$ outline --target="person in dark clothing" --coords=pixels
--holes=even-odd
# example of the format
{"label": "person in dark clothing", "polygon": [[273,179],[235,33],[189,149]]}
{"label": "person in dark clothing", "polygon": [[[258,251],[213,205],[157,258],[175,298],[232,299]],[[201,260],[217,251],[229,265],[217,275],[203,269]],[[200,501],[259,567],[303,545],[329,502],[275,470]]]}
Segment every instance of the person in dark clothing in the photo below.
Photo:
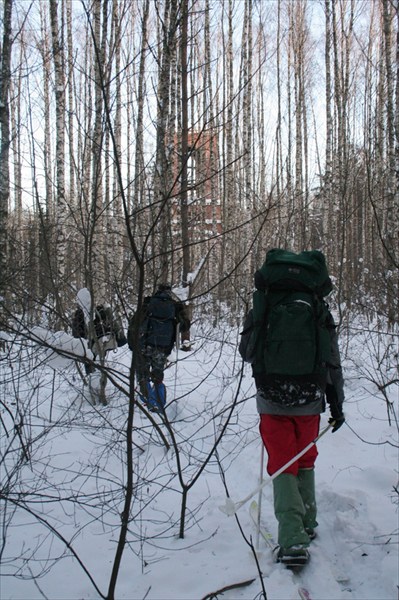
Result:
{"label": "person in dark clothing", "polygon": [[[294,463],[273,481],[275,514],[279,524],[278,540],[280,548],[279,562],[285,562],[284,556],[302,555],[308,560],[308,548],[310,540],[314,538],[317,525],[317,508],[315,490],[315,463],[318,453],[316,445],[313,445],[304,456]],[[283,407],[268,401],[267,393],[260,386],[257,391],[257,409],[260,416],[260,434],[268,455],[267,472],[272,475],[317,437],[319,431],[320,415],[325,409],[324,398],[302,406]],[[330,329],[332,353],[328,373],[328,380],[325,395],[330,408],[333,433],[345,422],[342,406],[344,399],[343,378],[335,326],[331,315]]]}
{"label": "person in dark clothing", "polygon": [[[91,322],[86,322],[84,311],[78,304],[72,319],[72,337],[88,339],[88,346],[92,351],[95,361],[98,356],[104,358],[107,352],[113,350],[126,344],[127,340],[124,333],[122,324],[120,319],[113,314],[112,309],[108,306],[102,304],[95,307],[93,318]],[[94,365],[85,363],[85,369],[87,375],[94,371]]]}
{"label": "person in dark clothing", "polygon": [[[327,315],[324,326],[329,335],[330,350],[327,368],[327,382],[325,388],[320,389],[311,397],[305,381],[293,385],[281,386],[281,400],[277,399],[272,388],[267,384],[268,378],[258,371],[256,361],[249,360],[248,351],[249,335],[254,325],[253,308],[246,317],[239,350],[244,360],[251,362],[257,390],[257,410],[260,416],[259,428],[261,437],[268,456],[267,471],[272,476],[317,437],[319,431],[320,415],[325,409],[327,400],[331,414],[332,431],[336,432],[345,420],[343,411],[344,393],[344,384],[336,328],[333,318],[325,303]],[[304,455],[273,480],[274,508],[276,518],[278,522],[278,547],[276,551],[276,560],[289,566],[305,564],[309,558],[308,544],[316,536],[317,514],[314,467],[318,452],[315,443]],[[305,300],[293,300],[294,304],[299,302],[305,304]]]}
{"label": "person in dark clothing", "polygon": [[83,310],[78,304],[73,315],[71,324],[72,328],[72,334],[74,338],[80,338],[87,339],[87,327]]}
{"label": "person in dark clothing", "polygon": [[171,352],[179,334],[185,334],[185,339],[190,328],[190,322],[185,305],[177,296],[172,293],[171,286],[167,284],[161,284],[153,295],[145,298],[140,314],[134,316],[130,321],[128,335],[129,348],[133,351],[133,331],[135,326],[139,328],[139,350],[136,363],[136,373],[139,386],[141,399],[152,410],[156,411],[162,409],[166,403],[166,389],[163,382],[165,365],[168,357]]}
{"label": "person in dark clothing", "polygon": [[[88,339],[88,327],[86,323],[84,312],[81,306],[77,305],[77,306],[72,318],[72,334],[74,338]],[[86,375],[90,375],[94,371],[94,367],[92,364],[85,362],[84,367]]]}

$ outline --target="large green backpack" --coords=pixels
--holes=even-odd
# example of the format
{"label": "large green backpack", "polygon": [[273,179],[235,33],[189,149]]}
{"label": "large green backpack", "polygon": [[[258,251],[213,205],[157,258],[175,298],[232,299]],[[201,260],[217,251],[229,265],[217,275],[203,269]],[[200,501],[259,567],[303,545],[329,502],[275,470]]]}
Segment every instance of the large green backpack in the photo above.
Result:
{"label": "large green backpack", "polygon": [[295,406],[308,403],[322,398],[325,390],[327,375],[327,364],[330,358],[330,337],[331,317],[326,304],[323,299],[332,289],[332,284],[327,271],[324,255],[318,251],[305,251],[298,254],[280,249],[268,251],[264,264],[255,274],[256,290],[253,295],[252,325],[248,343],[248,353],[253,355],[247,357],[252,364],[253,372],[256,382],[269,400],[288,406]]}

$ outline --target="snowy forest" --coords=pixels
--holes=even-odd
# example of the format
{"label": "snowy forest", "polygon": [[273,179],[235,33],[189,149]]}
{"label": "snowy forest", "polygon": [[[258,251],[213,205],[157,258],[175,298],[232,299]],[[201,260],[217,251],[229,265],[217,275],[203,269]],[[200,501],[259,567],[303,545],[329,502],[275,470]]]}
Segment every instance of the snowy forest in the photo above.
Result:
{"label": "snowy forest", "polygon": [[[2,0],[0,22],[0,574],[3,600],[103,598],[182,600],[205,598],[291,600],[302,585],[312,599],[395,600],[398,584],[399,224],[399,0]],[[278,247],[294,251],[317,249],[325,253],[334,289],[328,300],[338,326],[346,389],[346,425],[320,442],[320,503],[326,512],[319,554],[301,580],[286,575],[257,549],[247,510],[230,519],[217,510],[227,495],[244,496],[258,485],[260,446],[252,377],[237,351],[243,319],[252,302],[253,277],[269,250]],[[95,361],[85,342],[71,337],[71,322],[80,290],[87,290],[93,306],[106,302],[118,314],[126,332],[130,316],[141,309],[145,296],[166,281],[185,304],[191,317],[190,352],[173,350],[165,373],[169,401],[164,415],[152,415],[138,402],[134,354],[125,345],[94,364],[101,375],[103,404],[93,403],[83,365]],[[264,510],[270,527],[274,527],[269,491],[265,487]],[[335,527],[349,538],[337,540],[331,532]],[[361,530],[371,546],[362,547]]]}

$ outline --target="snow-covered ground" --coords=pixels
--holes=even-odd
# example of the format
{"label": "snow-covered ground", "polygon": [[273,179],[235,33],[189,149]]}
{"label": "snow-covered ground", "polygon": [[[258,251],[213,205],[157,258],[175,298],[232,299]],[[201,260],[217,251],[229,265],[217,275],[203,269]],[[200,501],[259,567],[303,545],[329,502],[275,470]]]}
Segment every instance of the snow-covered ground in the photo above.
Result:
{"label": "snow-covered ground", "polygon": [[[241,361],[237,353],[237,332],[193,330],[194,344],[192,352],[173,354],[166,376],[172,434],[158,416],[154,416],[171,448],[166,451],[160,435],[145,415],[136,412],[133,436],[135,495],[128,538],[116,590],[117,600],[198,600],[215,597],[231,600],[261,598],[262,588],[253,553],[244,538],[256,545],[256,530],[250,518],[248,502],[231,518],[219,510],[226,500],[226,487],[234,502],[242,499],[259,484],[261,447],[250,367],[245,367],[241,378]],[[35,342],[20,351],[8,341],[11,355],[1,355],[1,421],[2,484],[9,483],[2,501],[2,523],[6,540],[2,555],[0,599],[57,600],[106,598],[118,537],[125,479],[125,428],[128,404],[127,396],[107,383],[108,406],[94,406],[86,399],[87,391],[74,363],[64,358],[59,365],[47,349],[40,350]],[[398,595],[398,495],[394,489],[398,481],[398,429],[393,417],[390,425],[383,395],[372,381],[378,356],[384,355],[374,338],[359,333],[341,341],[345,350],[346,406],[347,423],[333,435],[330,431],[320,440],[316,474],[319,515],[318,537],[311,545],[311,563],[298,575],[273,562],[266,544],[261,539],[257,555],[268,600],[299,599],[298,587],[305,586],[314,600],[395,600]],[[271,485],[263,487],[262,520],[276,536]],[[127,377],[131,354],[125,345],[110,356],[109,366]],[[188,486],[184,539],[179,538],[183,486]],[[395,370],[393,353],[381,363],[383,384]],[[397,412],[398,385],[384,387]],[[219,589],[253,579],[250,585],[215,594]],[[19,434],[33,443],[22,454],[18,444]],[[10,415],[3,405],[13,412],[17,426],[14,440],[10,431]],[[211,451],[229,416],[229,422],[216,453]],[[59,339],[73,352],[70,340],[55,336],[52,341]],[[322,415],[322,428],[327,424],[329,414]]]}

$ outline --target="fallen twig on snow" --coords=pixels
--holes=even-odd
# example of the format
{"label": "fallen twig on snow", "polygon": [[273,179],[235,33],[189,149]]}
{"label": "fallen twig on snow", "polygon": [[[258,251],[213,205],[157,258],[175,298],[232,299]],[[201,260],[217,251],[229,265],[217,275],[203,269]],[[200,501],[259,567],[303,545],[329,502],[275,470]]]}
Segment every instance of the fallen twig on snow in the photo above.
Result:
{"label": "fallen twig on snow", "polygon": [[257,579],[253,579],[247,580],[226,586],[209,594],[208,594],[201,600],[216,600],[219,594],[222,594],[227,591],[234,589],[245,587],[250,585]]}

